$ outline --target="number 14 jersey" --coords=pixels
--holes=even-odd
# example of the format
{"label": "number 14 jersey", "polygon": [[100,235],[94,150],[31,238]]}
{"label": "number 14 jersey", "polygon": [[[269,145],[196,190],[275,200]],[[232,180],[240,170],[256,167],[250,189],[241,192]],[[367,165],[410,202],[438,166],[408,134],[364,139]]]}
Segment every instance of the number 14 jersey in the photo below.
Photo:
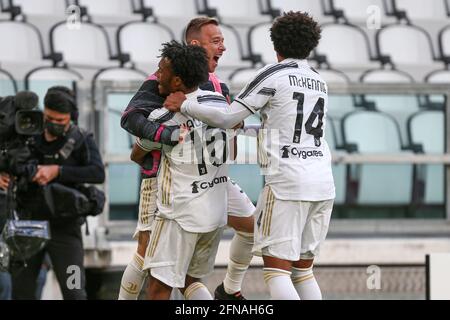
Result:
{"label": "number 14 jersey", "polygon": [[269,65],[260,70],[251,82],[240,92],[235,101],[243,105],[253,113],[260,111],[262,125],[258,137],[258,161],[265,175],[266,184],[270,186],[276,198],[283,200],[312,201],[321,201],[335,198],[335,190],[331,167],[331,156],[327,143],[324,138],[328,97],[326,84],[319,74],[310,67],[306,60],[285,59],[280,63]]}

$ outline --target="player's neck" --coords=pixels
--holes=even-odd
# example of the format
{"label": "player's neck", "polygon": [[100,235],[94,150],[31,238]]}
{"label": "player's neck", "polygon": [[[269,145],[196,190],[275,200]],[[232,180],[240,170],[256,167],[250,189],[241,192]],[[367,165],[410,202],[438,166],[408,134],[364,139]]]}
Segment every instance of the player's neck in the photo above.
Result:
{"label": "player's neck", "polygon": [[191,88],[187,89],[189,88],[187,88],[181,91],[184,92],[182,93],[189,94],[198,90],[198,85],[197,87]]}

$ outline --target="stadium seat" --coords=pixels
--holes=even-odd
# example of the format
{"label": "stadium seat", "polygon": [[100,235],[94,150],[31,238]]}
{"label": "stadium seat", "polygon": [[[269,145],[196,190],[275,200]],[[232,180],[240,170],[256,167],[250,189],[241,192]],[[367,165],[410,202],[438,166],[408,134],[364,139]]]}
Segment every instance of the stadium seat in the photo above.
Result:
{"label": "stadium seat", "polygon": [[287,12],[291,10],[294,11],[305,11],[311,14],[315,18],[322,22],[325,18],[324,9],[322,5],[323,1],[313,0],[270,0],[271,6],[274,9],[278,9],[282,12]]}
{"label": "stadium seat", "polygon": [[[346,195],[346,166],[341,164],[337,164],[332,167],[333,174],[336,191],[336,197],[334,203],[338,205],[345,203]],[[325,131],[325,138],[329,147],[329,148],[332,153],[337,151],[337,149],[336,130],[334,126],[334,122],[332,118],[328,116]]]}
{"label": "stadium seat", "polygon": [[188,20],[197,15],[198,15],[197,11],[196,2],[197,0],[185,0],[181,1],[177,0],[164,0],[163,4],[160,0],[143,0],[144,6],[153,10],[153,15],[159,18],[173,17],[178,18],[187,18]]}
{"label": "stadium seat", "polygon": [[112,63],[111,58],[112,58],[111,47],[106,31],[102,26],[91,22],[82,22],[80,28],[67,28],[66,22],[61,22],[54,25],[50,31],[50,45],[52,53],[61,53],[64,62],[70,65],[74,65],[86,67],[94,67],[96,68],[117,65],[117,63]]}
{"label": "stadium seat", "polygon": [[434,51],[431,37],[426,30],[417,26],[410,24],[391,24],[377,31],[376,36],[376,41],[378,56],[389,56],[393,64],[397,66],[401,65],[403,69],[408,68],[412,68],[416,66],[424,66],[428,69],[433,66],[436,56]]}
{"label": "stadium seat", "polygon": [[261,23],[253,26],[249,29],[247,37],[249,51],[252,56],[259,55],[261,56],[262,63],[266,64],[273,63],[277,62],[276,54],[273,48],[273,44],[270,38],[270,31],[271,23]]}
{"label": "stadium seat", "polygon": [[429,0],[425,1],[421,0],[395,0],[396,9],[400,11],[405,11],[408,18],[413,21],[420,20],[428,20],[445,19],[446,10],[444,0]]}
{"label": "stadium seat", "polygon": [[[353,178],[358,184],[356,199],[347,199],[358,204],[371,205],[406,205],[411,202],[412,188],[413,166],[408,164],[394,165],[365,164],[363,165],[351,165]],[[352,144],[358,153],[369,155],[372,154],[402,154],[402,148],[399,129],[395,119],[388,115],[377,111],[355,111],[344,117],[342,125],[344,141],[349,148]]]}
{"label": "stadium seat", "polygon": [[438,70],[434,71],[428,75],[426,76],[425,81],[431,83],[440,83],[444,84],[445,83],[449,83],[450,85],[450,70],[445,69],[443,70]]}
{"label": "stadium seat", "polygon": [[131,81],[144,81],[152,71],[146,72],[133,68],[117,67],[108,68],[99,70],[93,78],[93,82],[102,81],[122,81],[126,82]]}
{"label": "stadium seat", "polygon": [[87,13],[91,16],[128,16],[133,14],[132,5],[131,0],[77,0],[78,5],[86,7]]}
{"label": "stadium seat", "polygon": [[438,42],[439,46],[440,56],[444,61],[447,65],[450,65],[450,25],[449,25],[440,30],[438,38]]}
{"label": "stadium seat", "polygon": [[161,44],[172,40],[175,38],[173,32],[167,27],[158,23],[134,21],[120,26],[116,35],[118,45],[118,49],[120,53],[130,54],[131,61],[135,62],[138,66],[144,66],[148,67],[149,65],[156,66],[160,59],[160,54]]}
{"label": "stadium seat", "polygon": [[234,95],[240,92],[249,81],[255,76],[259,69],[260,68],[255,68],[249,67],[251,68],[247,68],[239,69],[232,73],[229,77],[229,83],[230,87],[231,95]]}
{"label": "stadium seat", "polygon": [[246,61],[243,59],[249,56],[244,53],[242,42],[239,34],[234,27],[225,24],[221,24],[220,27],[224,38],[224,42],[226,50],[220,60],[219,64],[221,68],[225,68],[233,70],[246,67],[250,67],[251,63],[250,61]]}
{"label": "stadium seat", "polygon": [[44,53],[42,37],[38,29],[30,23],[17,21],[0,21],[0,61],[5,62],[31,62],[35,63],[41,61],[44,57]]}
{"label": "stadium seat", "polygon": [[[429,83],[442,84],[446,84],[450,85],[450,69],[444,69],[442,70],[436,70],[432,72],[425,77],[425,82]],[[430,103],[431,107],[439,109],[444,110],[445,106],[446,99],[449,99],[448,95],[447,98],[443,95],[432,95],[425,97],[427,103]]]}
{"label": "stadium seat", "polygon": [[253,24],[259,21],[269,21],[271,17],[262,15],[262,6],[263,0],[248,0],[244,1],[240,0],[229,0],[225,1],[217,0],[206,0],[207,8],[212,9],[216,9],[217,16],[219,17],[222,22],[230,22],[248,24]]}
{"label": "stadium seat", "polygon": [[40,1],[32,0],[13,0],[13,5],[20,6],[22,14],[24,14],[27,16],[38,16],[36,15],[57,16],[64,17],[65,15],[67,5],[67,1],[63,0],[38,0]]}
{"label": "stadium seat", "polygon": [[370,10],[371,6],[375,6],[379,8],[380,16],[383,22],[384,21],[389,18],[386,13],[388,8],[386,8],[386,4],[384,0],[360,0],[356,1],[340,0],[333,0],[334,8],[337,10],[343,10],[345,16],[349,21],[353,21],[357,22],[366,20],[370,14],[373,14],[374,10]]}
{"label": "stadium seat", "polygon": [[76,71],[68,68],[58,67],[39,67],[29,71],[25,77],[25,89],[35,92],[39,97],[40,107],[43,107],[43,101],[48,88],[58,85],[59,86],[65,86],[75,90],[76,82],[83,79],[82,75]]}
{"label": "stadium seat", "polygon": [[6,70],[0,69],[0,97],[8,96],[11,95],[15,95],[17,92],[17,84],[12,75],[8,72]]}
{"label": "stadium seat", "polygon": [[[419,96],[410,94],[396,95],[377,94],[375,95],[364,95],[365,102],[374,103],[374,107],[378,110],[393,116],[399,125],[402,139],[402,145],[406,146],[408,140],[407,137],[407,122],[409,117],[415,112],[419,111],[420,105]],[[394,69],[374,69],[366,71],[359,80],[364,83],[373,84],[407,84],[415,82],[412,76],[406,72]]]}
{"label": "stadium seat", "polygon": [[317,54],[326,56],[327,61],[330,65],[339,69],[350,68],[366,68],[372,65],[379,65],[379,63],[373,63],[374,59],[372,56],[369,40],[363,29],[355,25],[348,23],[326,23],[322,25],[322,37],[316,50]]}
{"label": "stadium seat", "polygon": [[[411,143],[420,144],[422,147],[425,154],[444,154],[445,128],[444,123],[445,123],[443,111],[421,111],[411,116],[409,123],[409,131]],[[445,195],[444,194],[444,180],[445,174],[443,165],[427,165],[421,167],[423,179],[425,184],[423,202],[426,204],[444,204]]]}
{"label": "stadium seat", "polygon": [[[328,108],[329,121],[333,123],[333,135],[336,145],[342,145],[341,128],[341,121],[344,116],[349,113],[355,110],[354,107],[354,99],[352,95],[338,95],[331,92],[328,98]],[[348,76],[343,72],[329,67],[325,68],[319,67],[321,68],[316,69],[317,71],[325,81],[329,87],[335,85],[339,85],[341,86],[350,84],[350,80]]]}

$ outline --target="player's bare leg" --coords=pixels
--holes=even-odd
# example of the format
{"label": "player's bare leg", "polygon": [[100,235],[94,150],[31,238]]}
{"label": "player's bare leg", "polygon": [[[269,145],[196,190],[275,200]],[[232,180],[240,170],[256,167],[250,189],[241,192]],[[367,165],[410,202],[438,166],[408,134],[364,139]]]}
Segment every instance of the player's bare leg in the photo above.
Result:
{"label": "player's bare leg", "polygon": [[289,261],[277,258],[271,256],[263,255],[264,267],[264,279],[270,291],[270,295],[272,300],[300,300],[299,296],[291,280],[291,275],[292,261]]}
{"label": "player's bare leg", "polygon": [[143,266],[144,258],[146,249],[149,241],[150,233],[149,231],[140,231],[138,234],[138,244],[137,251],[134,255],[132,260],[127,266],[125,270],[121,281],[121,285],[119,293],[119,300],[137,300],[141,290],[144,282],[146,278],[146,272],[142,270]]}
{"label": "player's bare leg", "polygon": [[254,225],[254,217],[240,217],[228,215],[228,225],[236,231],[231,242],[229,256],[229,261],[225,278],[222,284],[217,287],[215,291],[215,298],[221,300],[245,300],[241,294],[241,289],[242,283],[253,256],[251,251],[254,243],[253,231]]}
{"label": "player's bare leg", "polygon": [[320,288],[314,276],[313,271],[313,259],[301,259],[293,263],[292,273],[291,278],[297,292],[302,300],[322,300],[322,296]]}
{"label": "player's bare leg", "polygon": [[150,300],[169,300],[171,293],[173,288],[169,286],[157,279],[151,276],[151,273],[149,276],[149,280],[147,288],[147,299]]}

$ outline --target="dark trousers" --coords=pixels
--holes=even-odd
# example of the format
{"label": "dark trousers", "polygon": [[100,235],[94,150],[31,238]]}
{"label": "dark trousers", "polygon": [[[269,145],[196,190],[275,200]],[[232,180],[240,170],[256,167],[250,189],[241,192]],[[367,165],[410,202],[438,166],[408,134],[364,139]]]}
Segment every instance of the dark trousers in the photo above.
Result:
{"label": "dark trousers", "polygon": [[22,300],[36,300],[36,293],[37,279],[44,259],[45,251],[49,254],[52,265],[64,299],[67,300],[84,300],[87,298],[85,288],[85,272],[83,264],[84,254],[81,232],[81,228],[78,222],[71,222],[63,226],[50,226],[51,238],[46,247],[46,248],[26,261],[27,265],[25,268],[22,261],[16,261],[12,267],[12,285],[13,289],[12,298]]}

